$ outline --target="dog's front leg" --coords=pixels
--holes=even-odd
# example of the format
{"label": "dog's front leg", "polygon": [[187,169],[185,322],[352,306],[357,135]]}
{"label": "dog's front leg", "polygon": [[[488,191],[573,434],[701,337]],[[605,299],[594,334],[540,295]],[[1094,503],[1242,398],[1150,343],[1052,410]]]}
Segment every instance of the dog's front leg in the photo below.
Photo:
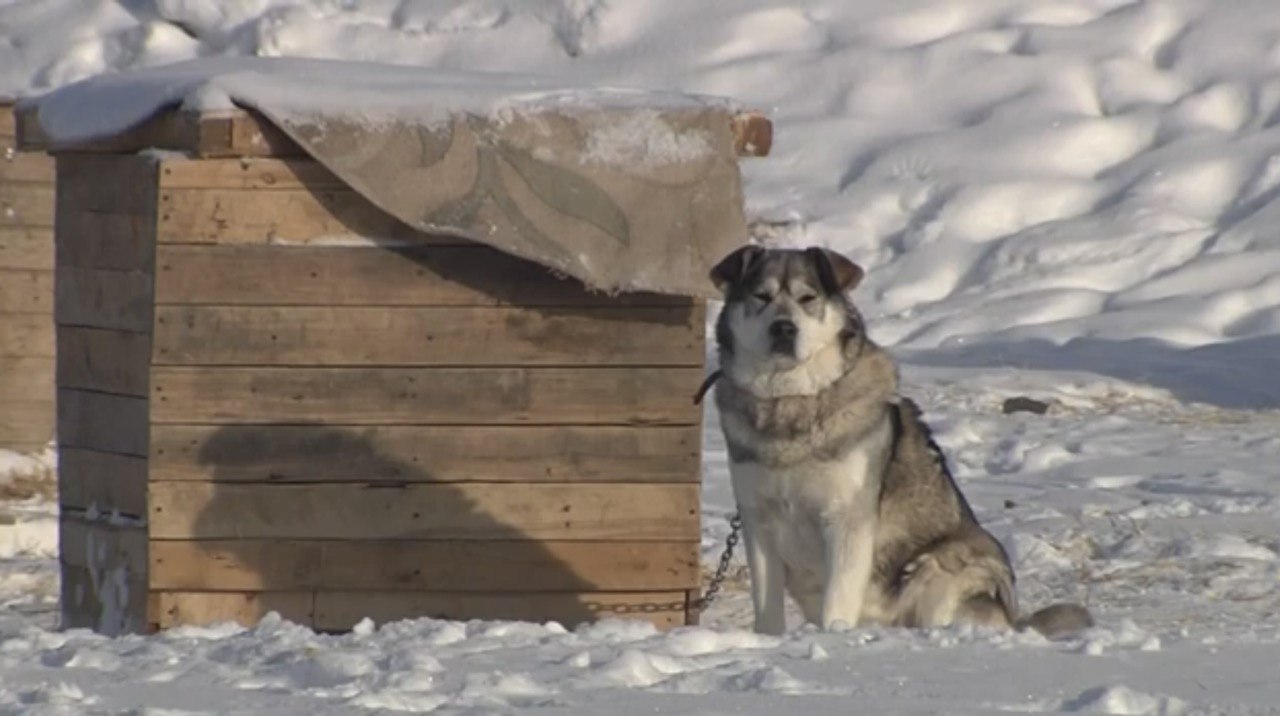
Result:
{"label": "dog's front leg", "polygon": [[831,518],[823,527],[826,550],[826,576],[822,613],[822,628],[830,631],[838,622],[852,628],[858,624],[863,610],[873,565],[875,522],[874,510],[865,514],[854,513]]}
{"label": "dog's front leg", "polygon": [[754,628],[757,633],[779,635],[785,632],[785,615],[784,592],[785,577],[783,564],[767,535],[761,532],[757,518],[747,510],[743,512],[743,533],[750,578],[754,615]]}

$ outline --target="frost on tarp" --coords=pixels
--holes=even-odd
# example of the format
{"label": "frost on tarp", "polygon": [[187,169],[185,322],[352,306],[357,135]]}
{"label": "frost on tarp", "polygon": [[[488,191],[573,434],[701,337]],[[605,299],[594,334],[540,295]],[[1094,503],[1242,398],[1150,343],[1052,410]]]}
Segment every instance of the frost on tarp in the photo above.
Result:
{"label": "frost on tarp", "polygon": [[540,263],[606,291],[646,290],[703,297],[714,294],[706,275],[717,260],[744,241],[743,198],[731,127],[733,104],[727,100],[674,93],[570,85],[545,78],[310,60],[221,58],[90,79],[51,93],[39,101],[39,123],[55,142],[84,141],[118,133],[169,107],[202,108],[237,105],[257,110],[374,205],[421,231],[465,236]]}

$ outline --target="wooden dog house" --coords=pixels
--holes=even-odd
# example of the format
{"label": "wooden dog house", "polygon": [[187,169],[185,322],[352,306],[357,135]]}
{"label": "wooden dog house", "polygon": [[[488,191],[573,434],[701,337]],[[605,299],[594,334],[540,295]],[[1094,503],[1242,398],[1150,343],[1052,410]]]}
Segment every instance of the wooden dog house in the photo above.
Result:
{"label": "wooden dog house", "polygon": [[31,454],[43,450],[54,436],[54,371],[53,284],[54,252],[53,230],[54,204],[54,161],[44,154],[17,151],[15,119],[11,106],[0,102],[0,449]]}
{"label": "wooden dog house", "polygon": [[[34,110],[24,115],[23,146],[50,150],[57,162],[57,421],[64,623],[116,634],[229,619],[251,624],[270,610],[317,629],[342,631],[367,616],[379,622],[417,616],[554,620],[570,625],[604,616],[640,617],[665,628],[697,621],[701,410],[690,401],[704,374],[705,309],[702,297],[633,290],[603,293],[539,264],[469,238],[419,231],[379,208],[260,114],[237,110],[210,115],[170,110],[117,135],[61,144],[42,132]],[[767,151],[767,121],[737,118],[730,129],[730,158]],[[737,199],[729,222],[742,223],[737,185],[726,194]]]}

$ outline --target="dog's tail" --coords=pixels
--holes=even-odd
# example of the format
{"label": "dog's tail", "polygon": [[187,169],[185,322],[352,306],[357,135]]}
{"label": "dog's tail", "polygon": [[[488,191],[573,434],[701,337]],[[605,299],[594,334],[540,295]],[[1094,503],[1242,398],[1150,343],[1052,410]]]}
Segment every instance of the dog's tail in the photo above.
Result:
{"label": "dog's tail", "polygon": [[1082,605],[1060,602],[1045,607],[1014,622],[1014,628],[1019,631],[1024,631],[1029,628],[1035,630],[1046,638],[1052,640],[1068,638],[1075,636],[1094,625],[1094,621],[1088,610]]}
{"label": "dog's tail", "polygon": [[1015,619],[1019,606],[1013,583],[1013,573],[1006,567],[995,581],[996,591],[994,597],[1003,608],[1006,622],[1020,633],[1030,628],[1050,640],[1067,639],[1075,636],[1094,625],[1094,621],[1089,611],[1082,605],[1064,602],[1053,603],[1030,614]]}

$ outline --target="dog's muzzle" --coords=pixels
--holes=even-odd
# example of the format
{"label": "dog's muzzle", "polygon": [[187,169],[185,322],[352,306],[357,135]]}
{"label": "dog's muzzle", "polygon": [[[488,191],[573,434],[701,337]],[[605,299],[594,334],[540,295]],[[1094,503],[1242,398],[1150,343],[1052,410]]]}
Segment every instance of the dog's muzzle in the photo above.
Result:
{"label": "dog's muzzle", "polygon": [[795,355],[798,327],[793,321],[786,319],[779,319],[770,324],[769,331],[771,342],[771,349],[773,353],[791,356]]}

